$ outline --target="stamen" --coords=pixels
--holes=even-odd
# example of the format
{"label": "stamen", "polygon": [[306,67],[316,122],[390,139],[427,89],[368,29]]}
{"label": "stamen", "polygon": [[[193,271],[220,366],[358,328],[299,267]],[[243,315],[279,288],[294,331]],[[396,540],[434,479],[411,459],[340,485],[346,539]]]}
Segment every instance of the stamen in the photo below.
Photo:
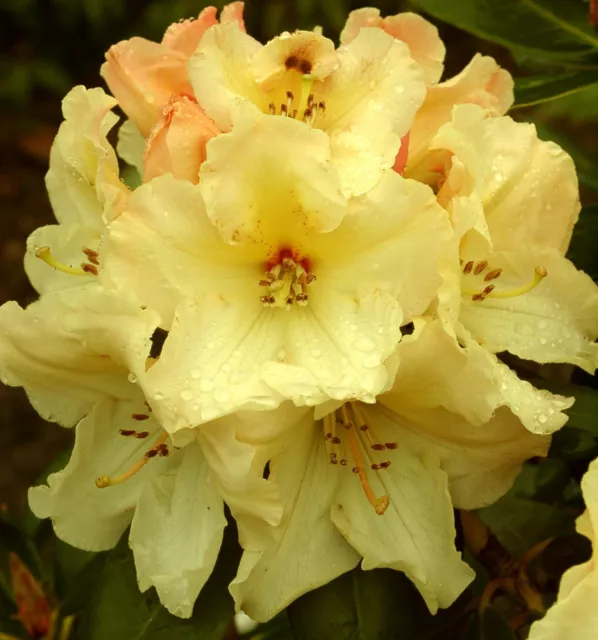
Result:
{"label": "stamen", "polygon": [[60,272],[70,275],[84,276],[90,274],[97,275],[97,268],[94,267],[96,273],[93,272],[88,268],[94,265],[82,265],[82,268],[76,268],[62,263],[55,259],[51,252],[50,246],[41,246],[35,252],[35,256]]}
{"label": "stamen", "polygon": [[163,456],[168,454],[168,447],[164,443],[168,436],[165,431],[157,440],[152,447],[144,455],[142,459],[137,462],[126,472],[116,477],[102,476],[96,479],[95,484],[99,489],[120,484],[131,478],[143,468],[151,459],[157,455]]}
{"label": "stamen", "polygon": [[497,278],[500,277],[501,274],[503,270],[500,268],[493,270],[486,274],[484,278],[484,280],[488,282]]}
{"label": "stamen", "polygon": [[267,294],[260,297],[260,301],[266,306],[291,308],[295,302],[300,306],[304,306],[308,304],[309,295],[306,289],[308,284],[316,280],[315,275],[307,273],[302,265],[291,258],[286,256],[265,274],[265,278],[258,282],[259,286],[267,287]]}
{"label": "stamen", "polygon": [[348,441],[350,449],[356,464],[352,469],[354,473],[358,475],[362,488],[368,500],[378,515],[382,515],[389,506],[389,498],[386,494],[380,497],[376,496],[370,484],[368,479],[357,436],[349,417],[346,405],[342,405],[341,410],[345,424],[349,424],[352,426],[348,430]]}
{"label": "stamen", "polygon": [[132,419],[139,421],[143,421],[149,419],[149,415],[141,413],[133,413],[131,417],[132,417]]}
{"label": "stamen", "polygon": [[299,99],[297,106],[298,114],[304,114],[308,106],[309,102],[309,98],[311,94],[311,89],[313,82],[313,77],[307,73],[301,76],[301,87]]}
{"label": "stamen", "polygon": [[463,273],[465,274],[469,274],[472,270],[474,263],[473,261],[468,261],[463,268]]}
{"label": "stamen", "polygon": [[546,277],[548,271],[543,267],[535,267],[534,276],[532,280],[526,284],[520,287],[508,290],[496,290],[494,285],[489,285],[480,292],[471,291],[463,289],[462,294],[471,296],[473,301],[482,301],[487,298],[502,299],[517,297],[530,292]]}
{"label": "stamen", "polygon": [[83,248],[83,252],[87,257],[90,263],[94,264],[95,265],[99,265],[99,254],[97,251],[87,248]]}

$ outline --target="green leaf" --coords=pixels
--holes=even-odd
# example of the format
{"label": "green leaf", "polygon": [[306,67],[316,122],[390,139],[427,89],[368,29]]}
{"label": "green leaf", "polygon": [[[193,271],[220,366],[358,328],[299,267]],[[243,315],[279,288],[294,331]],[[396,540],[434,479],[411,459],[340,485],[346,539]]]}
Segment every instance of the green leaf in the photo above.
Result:
{"label": "green leaf", "polygon": [[128,533],[124,534],[116,548],[109,553],[97,577],[97,583],[80,627],[75,634],[73,640],[202,640],[222,640],[233,619],[234,607],[227,587],[235,574],[240,553],[233,528],[228,525],[220,555],[213,573],[201,593],[196,603],[193,616],[189,619],[183,619],[170,615],[161,605],[154,589],[142,595],[138,589],[134,561],[127,542]]}
{"label": "green leaf", "polygon": [[583,63],[582,58],[595,64],[598,57],[598,37],[587,24],[587,5],[581,1],[565,0],[462,0],[451,2],[444,0],[413,0],[415,5],[437,18],[483,38],[511,48],[518,48],[542,58],[556,59],[573,63]]}
{"label": "green leaf", "polygon": [[558,75],[544,75],[515,79],[515,103],[511,110],[538,104],[577,92],[598,83],[598,69],[586,69]]}
{"label": "green leaf", "polygon": [[547,504],[518,496],[513,490],[491,506],[477,510],[477,514],[490,529],[505,548],[514,556],[521,557],[532,547],[548,538],[574,532],[575,528],[574,521],[578,513],[570,509]]}
{"label": "green leaf", "polygon": [[399,639],[414,640],[433,619],[420,595],[404,574],[390,570],[382,569],[367,571],[356,569],[341,576],[330,583],[301,597],[288,607],[289,617],[296,640],[382,640]]}
{"label": "green leaf", "polygon": [[[567,256],[578,268],[586,272],[596,281],[598,281],[598,205],[583,208],[578,221],[574,228],[572,239],[569,248]],[[592,414],[595,425],[598,421],[598,401],[594,397]],[[598,161],[596,168],[598,172]],[[598,173],[596,177],[598,182]]]}

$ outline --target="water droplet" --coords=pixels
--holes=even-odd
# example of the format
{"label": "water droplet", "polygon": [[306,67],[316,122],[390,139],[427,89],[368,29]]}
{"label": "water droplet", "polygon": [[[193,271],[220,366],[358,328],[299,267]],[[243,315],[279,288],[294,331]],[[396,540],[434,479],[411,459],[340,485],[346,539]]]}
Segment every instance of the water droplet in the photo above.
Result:
{"label": "water droplet", "polygon": [[366,336],[362,336],[357,338],[353,344],[354,348],[360,351],[370,351],[375,348],[376,344],[372,339]]}
{"label": "water droplet", "polygon": [[156,401],[160,401],[164,399],[164,395],[162,393],[158,392],[154,394],[154,398]]}
{"label": "water droplet", "polygon": [[200,389],[205,392],[207,392],[211,391],[214,387],[214,382],[210,379],[206,378],[201,381],[200,385]]}
{"label": "water droplet", "polygon": [[358,328],[359,327],[355,324],[353,323],[349,325],[350,329],[354,331],[356,331]]}
{"label": "water droplet", "polygon": [[215,391],[214,395],[214,399],[218,402],[225,402],[229,399],[229,395],[227,390],[222,388],[220,388]]}
{"label": "water droplet", "polygon": [[316,358],[316,359],[321,357],[322,355],[322,350],[318,349],[312,349],[311,352],[312,357]]}
{"label": "water droplet", "polygon": [[192,379],[198,379],[200,376],[201,378],[202,371],[198,369],[193,369],[190,374]]}
{"label": "water droplet", "polygon": [[367,368],[372,368],[376,367],[380,365],[381,361],[380,354],[374,353],[364,357],[362,361],[363,366]]}
{"label": "water droplet", "polygon": [[190,389],[186,389],[182,391],[180,395],[182,400],[186,401],[190,401],[193,397],[193,393]]}
{"label": "water droplet", "polygon": [[548,419],[546,415],[542,413],[538,414],[537,418],[540,423],[546,423]]}
{"label": "water droplet", "polygon": [[547,339],[544,337],[540,337],[539,339],[539,343],[542,345],[546,345],[547,343]]}
{"label": "water droplet", "polygon": [[546,320],[541,320],[539,321],[538,322],[538,329],[543,330],[547,328],[548,324]]}

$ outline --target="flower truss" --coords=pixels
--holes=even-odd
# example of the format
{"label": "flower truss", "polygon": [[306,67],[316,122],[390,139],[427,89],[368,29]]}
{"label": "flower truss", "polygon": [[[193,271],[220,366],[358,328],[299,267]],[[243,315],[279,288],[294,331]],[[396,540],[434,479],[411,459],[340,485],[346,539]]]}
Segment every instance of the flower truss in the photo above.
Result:
{"label": "flower truss", "polygon": [[[477,55],[459,75],[440,83],[445,49],[433,25],[411,13],[383,18],[376,9],[360,9],[349,16],[338,48],[317,30],[284,33],[263,46],[245,32],[241,2],[225,6],[218,21],[215,8],[168,28],[161,43],[134,38],[110,48],[101,72],[115,98],[98,89],[74,88],[63,101],[64,121],[54,141],[46,183],[58,223],[32,233],[24,265],[41,298],[25,310],[10,302],[0,308],[0,371],[6,384],[23,386],[42,417],[76,428],[76,443],[69,465],[29,493],[35,514],[52,518],[57,534],[71,544],[93,550],[112,548],[128,526],[141,590],[154,586],[166,608],[186,618],[213,568],[223,536],[225,502],[237,523],[244,555],[230,589],[238,607],[257,620],[267,620],[299,596],[356,566],[401,569],[415,583],[432,612],[450,605],[474,577],[455,547],[454,507],[471,509],[490,503],[506,492],[526,459],[546,454],[551,433],[563,426],[572,400],[532,387],[495,355],[504,352],[539,363],[567,362],[593,372],[598,364],[598,289],[564,257],[580,206],[573,161],[557,145],[539,140],[533,127],[504,116],[513,100],[511,77],[490,58]],[[141,171],[142,184],[133,192],[120,181],[117,155],[108,141],[117,102],[128,117],[119,132],[118,154]]]}

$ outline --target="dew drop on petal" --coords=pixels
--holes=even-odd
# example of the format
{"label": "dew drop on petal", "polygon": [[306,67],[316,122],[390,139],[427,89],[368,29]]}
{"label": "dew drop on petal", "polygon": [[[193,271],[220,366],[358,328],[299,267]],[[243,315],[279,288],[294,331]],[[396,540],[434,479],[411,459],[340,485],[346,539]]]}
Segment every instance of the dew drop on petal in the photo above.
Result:
{"label": "dew drop on petal", "polygon": [[190,401],[193,397],[193,393],[190,389],[186,389],[182,391],[180,395],[182,400],[186,401]]}

